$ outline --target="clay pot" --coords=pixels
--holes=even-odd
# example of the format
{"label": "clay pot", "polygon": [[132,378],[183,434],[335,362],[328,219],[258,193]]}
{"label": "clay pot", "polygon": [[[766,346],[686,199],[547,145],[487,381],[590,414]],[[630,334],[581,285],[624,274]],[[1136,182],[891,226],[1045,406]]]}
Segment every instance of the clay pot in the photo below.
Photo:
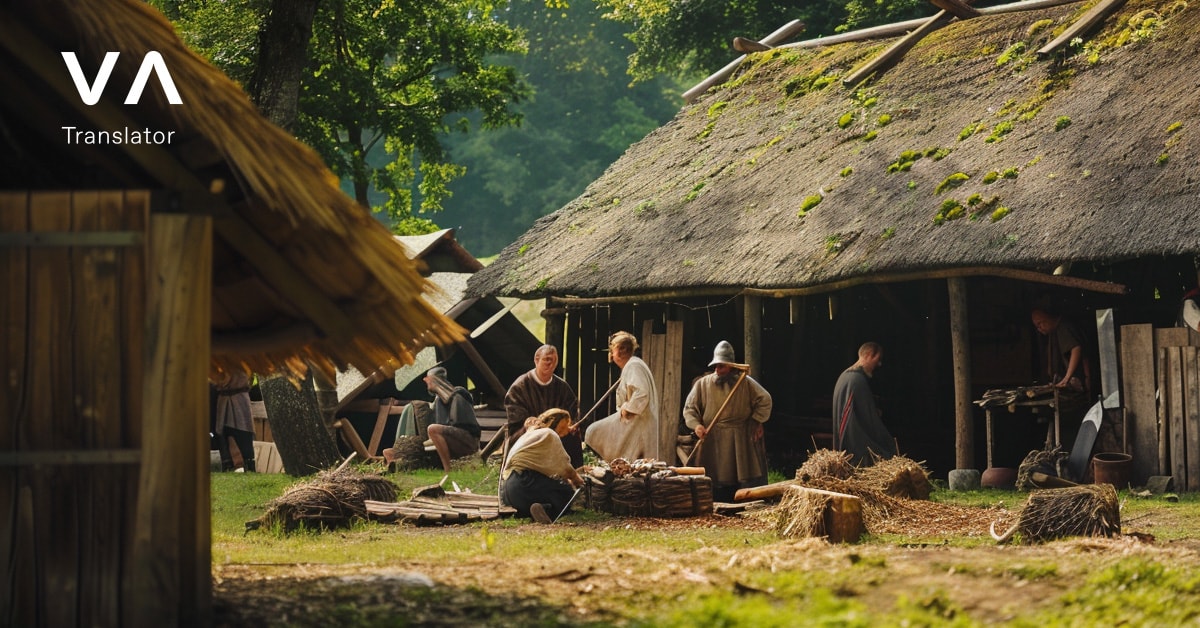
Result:
{"label": "clay pot", "polygon": [[992,467],[985,470],[982,475],[980,481],[982,486],[990,488],[1011,489],[1015,488],[1015,484],[1017,476],[1017,469],[1008,467]]}

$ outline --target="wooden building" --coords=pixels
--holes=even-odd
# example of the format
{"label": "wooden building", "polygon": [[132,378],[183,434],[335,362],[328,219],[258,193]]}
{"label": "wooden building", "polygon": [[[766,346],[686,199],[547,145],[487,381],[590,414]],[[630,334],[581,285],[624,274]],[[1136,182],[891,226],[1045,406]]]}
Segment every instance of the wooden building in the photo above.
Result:
{"label": "wooden building", "polygon": [[[940,472],[983,466],[982,412],[971,403],[988,387],[1032,383],[1043,369],[1029,310],[1037,303],[1054,302],[1086,329],[1095,329],[1095,312],[1113,307],[1117,323],[1171,327],[1181,294],[1196,285],[1194,258],[1200,252],[1196,112],[1200,99],[1188,80],[1200,67],[1200,10],[1190,5],[1139,0],[1090,4],[1042,0],[981,9],[958,7],[924,20],[787,44],[745,56],[731,73],[704,84],[675,118],[632,147],[578,198],[541,220],[470,281],[473,293],[547,298],[549,312],[562,315],[553,339],[566,345],[568,377],[587,402],[606,390],[616,371],[605,364],[605,338],[618,328],[661,337],[675,372],[661,371],[660,389],[683,396],[721,338],[729,340],[776,400],[776,413],[766,427],[772,467],[793,468],[813,445],[811,433],[831,430],[830,397],[834,382],[864,340],[882,342],[886,357],[874,383],[901,450]],[[1143,478],[1161,462],[1154,444],[1158,432],[1152,389],[1141,392],[1130,440]],[[1040,444],[1036,426],[1013,421],[1004,430],[1006,467]]]}
{"label": "wooden building", "polygon": [[508,304],[493,296],[469,297],[465,294],[469,278],[485,266],[457,242],[454,229],[444,229],[430,234],[394,237],[406,256],[416,263],[435,289],[428,297],[429,304],[471,333],[459,342],[439,347],[427,347],[417,354],[413,363],[396,370],[391,377],[385,377],[379,369],[366,375],[354,368],[337,373],[338,409],[334,415],[348,418],[366,447],[366,455],[377,456],[393,442],[400,412],[409,401],[431,399],[422,378],[428,369],[439,364],[447,368],[451,382],[468,387],[477,406],[476,414],[484,429],[481,437],[485,443],[506,420],[502,400],[514,380],[532,368],[534,353],[542,343],[512,312]]}
{"label": "wooden building", "polygon": [[[0,624],[15,626],[147,626],[206,625],[211,622],[210,498],[207,423],[208,375],[226,368],[298,374],[310,365],[331,374],[335,367],[398,368],[425,345],[456,342],[463,331],[420,298],[429,285],[397,247],[386,229],[344,195],[317,155],[260,116],[239,87],[184,46],[162,15],[137,0],[12,1],[0,4],[0,240],[0,275],[6,296],[0,308],[0,512]],[[86,105],[63,53],[71,51],[98,100]],[[137,99],[134,77],[153,51],[161,61]],[[93,78],[106,55],[120,52],[106,86]],[[169,72],[175,95],[164,85]]]}

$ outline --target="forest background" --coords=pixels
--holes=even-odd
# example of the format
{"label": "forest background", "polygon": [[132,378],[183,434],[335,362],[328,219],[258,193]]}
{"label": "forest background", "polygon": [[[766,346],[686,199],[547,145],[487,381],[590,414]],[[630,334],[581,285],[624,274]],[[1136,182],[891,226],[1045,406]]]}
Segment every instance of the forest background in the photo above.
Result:
{"label": "forest background", "polygon": [[477,257],[492,256],[543,217],[575,198],[632,144],[674,116],[683,104],[681,93],[737,56],[730,46],[735,35],[758,40],[793,19],[805,23],[804,39],[934,14],[937,8],[920,0],[509,0],[151,0],[174,24],[187,44],[242,84],[263,113],[319,152],[350,194],[398,234],[418,234],[455,226],[458,240]]}

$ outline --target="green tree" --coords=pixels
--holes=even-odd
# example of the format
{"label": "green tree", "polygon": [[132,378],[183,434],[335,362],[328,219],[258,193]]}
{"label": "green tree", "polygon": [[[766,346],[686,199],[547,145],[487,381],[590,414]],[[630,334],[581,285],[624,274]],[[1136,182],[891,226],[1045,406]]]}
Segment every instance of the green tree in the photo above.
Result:
{"label": "green tree", "polygon": [[474,253],[488,256],[514,240],[538,218],[559,208],[578,195],[630,146],[678,112],[683,85],[668,77],[660,77],[631,86],[625,69],[632,46],[627,25],[602,18],[602,11],[590,1],[573,2],[568,8],[549,6],[542,0],[513,0],[499,16],[510,27],[528,33],[529,49],[527,56],[504,56],[497,61],[515,66],[533,87],[532,97],[517,107],[524,118],[520,128],[507,128],[484,134],[456,135],[448,142],[454,161],[467,166],[467,173],[450,186],[454,194],[437,220],[445,226],[463,226],[457,237]]}
{"label": "green tree", "polygon": [[[305,60],[296,91],[295,134],[319,152],[336,174],[350,182],[355,200],[370,208],[371,191],[382,193],[385,212],[401,230],[428,230],[433,225],[417,214],[438,210],[449,193],[448,184],[464,170],[449,160],[443,142],[451,130],[468,131],[473,124],[492,129],[520,123],[514,108],[527,94],[527,87],[512,67],[489,61],[493,55],[524,53],[523,34],[496,19],[496,4],[488,0],[308,0],[250,0],[238,3],[200,0],[183,1],[153,0],[175,23],[189,44],[243,84],[256,87],[251,93],[264,110],[276,111],[288,104],[287,86],[272,85],[272,78],[300,55]],[[316,4],[310,35],[302,48],[294,43],[305,16],[296,6]],[[457,117],[453,129],[447,122],[451,115],[477,111],[476,118]],[[380,155],[380,148],[386,159],[368,159],[368,155]]]}

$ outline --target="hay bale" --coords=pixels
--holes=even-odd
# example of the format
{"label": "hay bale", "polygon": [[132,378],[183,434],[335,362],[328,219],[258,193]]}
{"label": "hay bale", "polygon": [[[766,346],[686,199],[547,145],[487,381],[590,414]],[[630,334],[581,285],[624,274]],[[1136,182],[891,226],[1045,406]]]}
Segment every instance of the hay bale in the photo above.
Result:
{"label": "hay bale", "polygon": [[1097,536],[1112,537],[1120,534],[1120,517],[1117,491],[1111,484],[1096,485],[1084,485],[1066,488],[1033,491],[1018,515],[1017,523],[996,540],[1004,542],[1011,538],[1014,532],[1019,533],[1024,544],[1058,539],[1073,536]]}
{"label": "hay bale", "polygon": [[927,500],[932,492],[932,486],[928,476],[928,472],[922,465],[902,455],[886,459],[876,459],[873,465],[856,469],[854,477],[862,482],[866,487],[883,493],[890,496],[908,499]]}
{"label": "hay bale", "polygon": [[796,472],[795,479],[804,482],[814,479],[822,478],[848,479],[854,474],[854,466],[850,463],[851,457],[848,452],[825,449],[819,449],[809,455],[806,461]]}
{"label": "hay bale", "polygon": [[349,526],[354,519],[364,519],[368,517],[365,504],[367,500],[376,501],[395,502],[397,494],[397,487],[381,475],[363,474],[351,469],[321,472],[312,480],[294,485],[286,490],[284,494],[270,502],[266,511],[260,518],[247,524],[248,528],[280,526],[287,533],[302,527],[319,530]]}
{"label": "hay bale", "polygon": [[674,475],[665,477],[653,476],[646,479],[650,515],[657,517],[691,517],[707,515],[713,513],[713,502],[712,479],[706,476],[684,475]]}

